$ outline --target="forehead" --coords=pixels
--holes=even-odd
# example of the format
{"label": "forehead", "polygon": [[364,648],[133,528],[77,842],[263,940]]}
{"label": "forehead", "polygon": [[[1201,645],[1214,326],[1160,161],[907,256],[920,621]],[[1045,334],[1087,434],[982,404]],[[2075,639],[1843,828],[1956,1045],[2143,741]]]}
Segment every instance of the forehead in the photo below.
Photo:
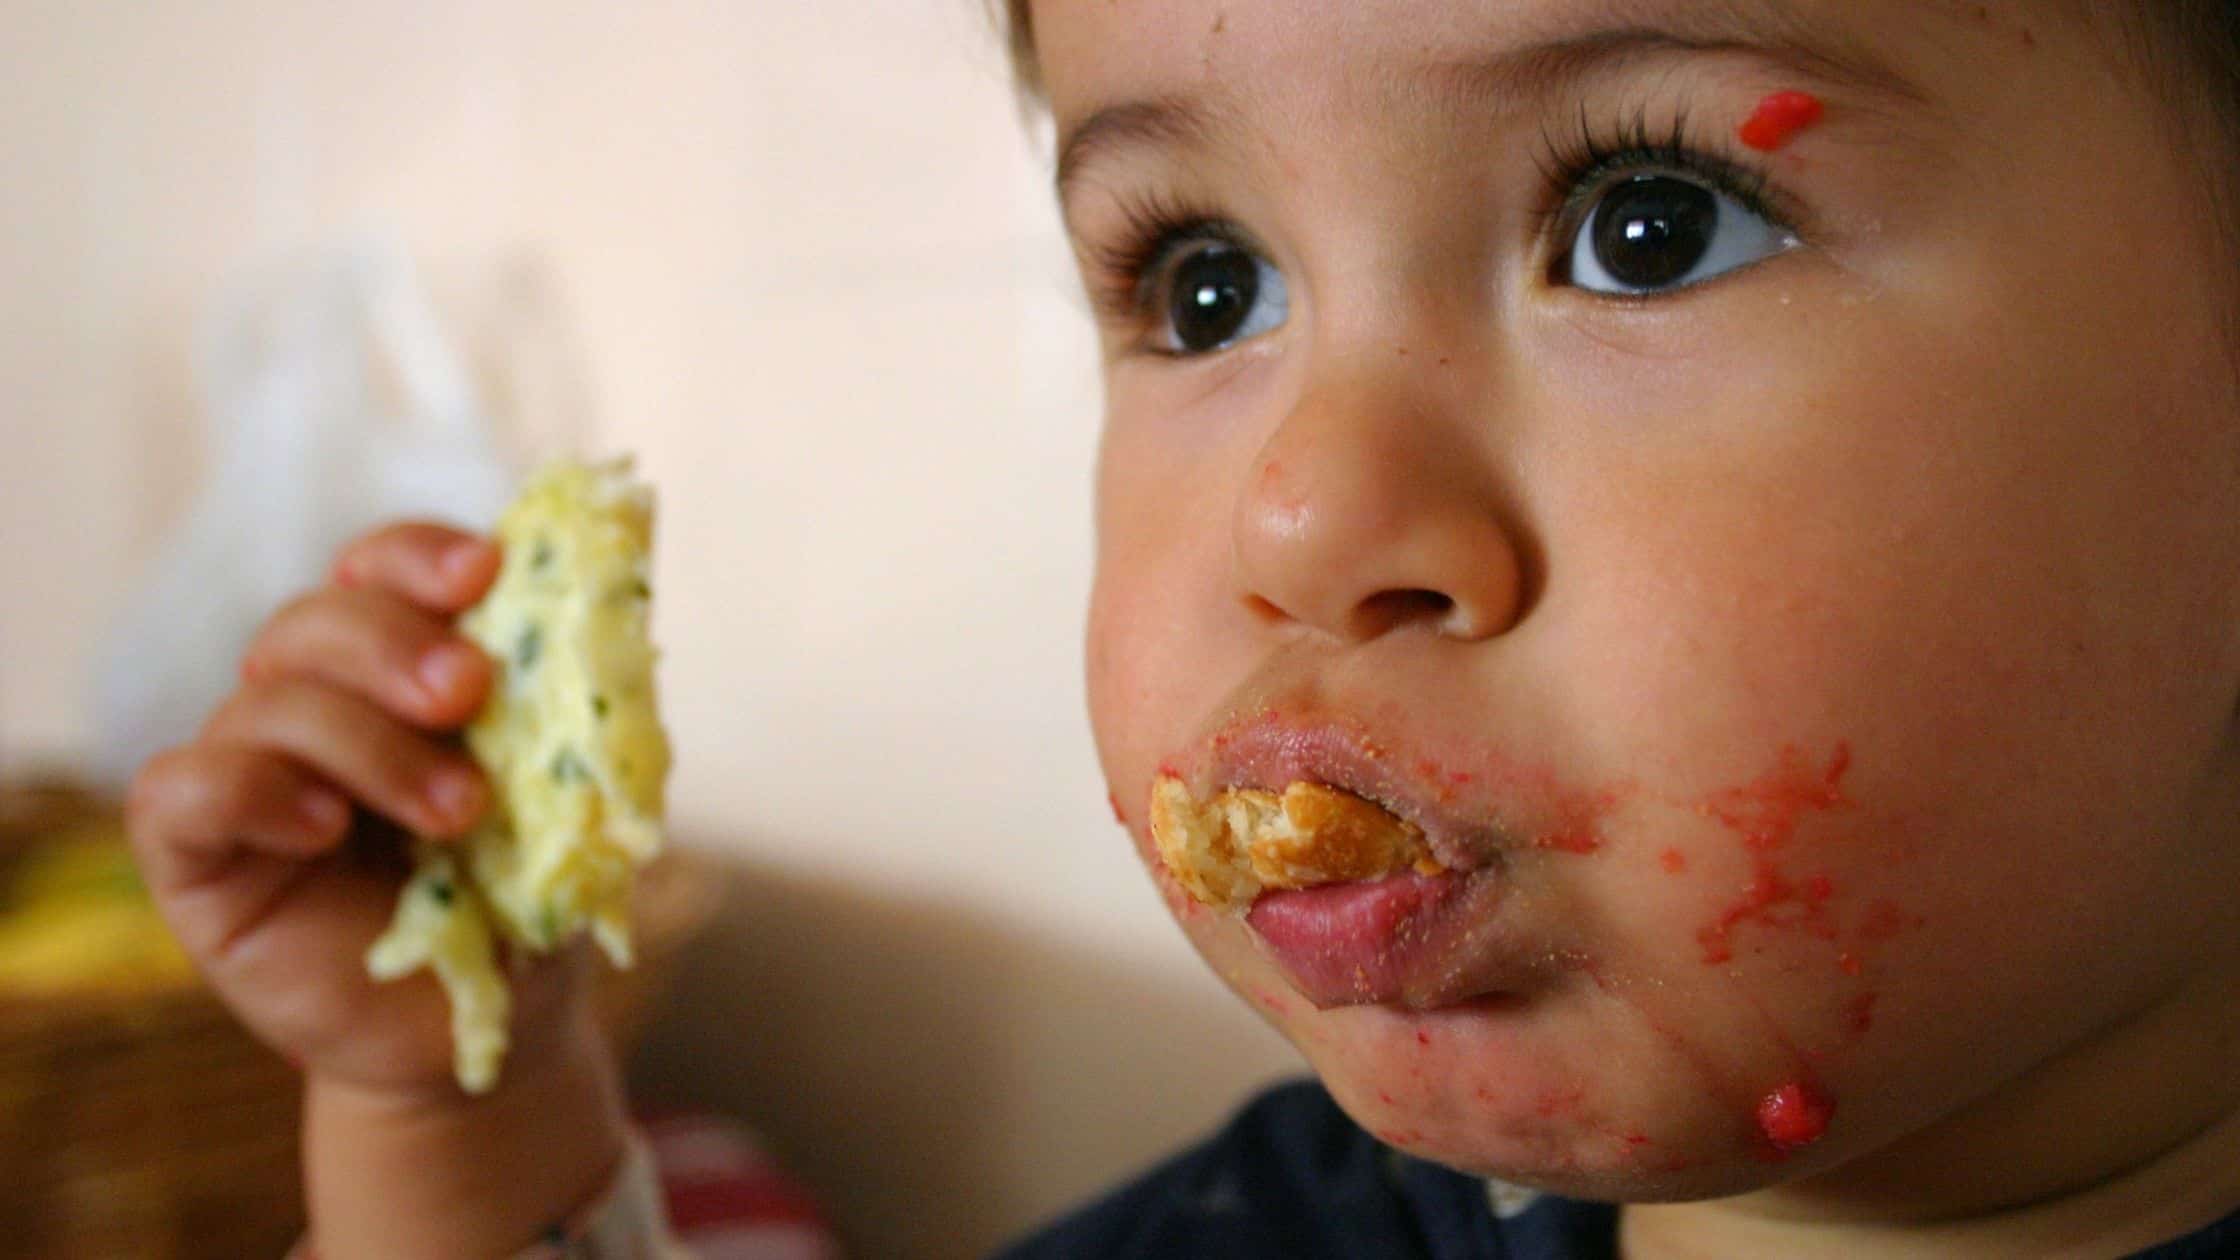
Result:
{"label": "forehead", "polygon": [[2022,0],[1977,4],[1946,0],[1429,0],[1042,0],[1032,6],[1036,50],[1061,136],[1093,111],[1123,102],[1178,96],[1273,96],[1317,86],[1405,83],[1437,68],[1483,65],[1527,49],[1574,46],[1630,35],[1656,35],[1684,45],[1748,48],[1841,77],[1857,72],[1892,80],[1894,65],[1963,75],[1982,50],[2052,52],[2056,25],[2072,33],[2084,8]]}

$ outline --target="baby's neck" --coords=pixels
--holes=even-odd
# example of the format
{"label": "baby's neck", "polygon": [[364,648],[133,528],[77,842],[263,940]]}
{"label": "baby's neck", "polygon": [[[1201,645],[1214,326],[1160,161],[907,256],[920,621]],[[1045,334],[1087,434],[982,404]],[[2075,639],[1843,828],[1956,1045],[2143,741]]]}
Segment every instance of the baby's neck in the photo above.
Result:
{"label": "baby's neck", "polygon": [[2240,1075],[2233,1058],[2240,1041],[2240,982],[2204,976],[2145,1013],[2042,1065],[1995,1096],[1883,1150],[1815,1178],[1729,1200],[1629,1206],[1620,1228],[1625,1260],[1662,1260],[1842,1257],[2120,1257],[2206,1226],[2240,1207]]}

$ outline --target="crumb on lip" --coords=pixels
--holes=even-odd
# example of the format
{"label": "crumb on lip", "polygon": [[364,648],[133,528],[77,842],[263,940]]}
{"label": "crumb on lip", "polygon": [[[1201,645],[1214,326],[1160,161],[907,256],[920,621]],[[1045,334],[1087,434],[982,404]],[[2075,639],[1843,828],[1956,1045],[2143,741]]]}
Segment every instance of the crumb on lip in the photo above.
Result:
{"label": "crumb on lip", "polygon": [[1447,869],[1433,857],[1420,827],[1359,794],[1312,781],[1295,781],[1279,793],[1257,788],[1224,788],[1204,802],[1197,801],[1178,777],[1164,774],[1154,783],[1150,807],[1151,833],[1163,864],[1193,899],[1207,905],[1228,906],[1248,903],[1263,891],[1374,879],[1408,870],[1436,875]]}

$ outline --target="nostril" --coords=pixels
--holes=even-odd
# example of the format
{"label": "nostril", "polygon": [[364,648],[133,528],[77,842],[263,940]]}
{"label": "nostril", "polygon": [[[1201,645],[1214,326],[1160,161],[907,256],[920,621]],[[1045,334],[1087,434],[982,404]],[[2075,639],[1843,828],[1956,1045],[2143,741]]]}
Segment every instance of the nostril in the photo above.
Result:
{"label": "nostril", "polygon": [[1267,599],[1257,595],[1248,595],[1245,599],[1246,611],[1256,619],[1264,623],[1272,623],[1286,619],[1286,615],[1282,609]]}
{"label": "nostril", "polygon": [[1416,621],[1435,623],[1443,622],[1454,608],[1454,600],[1444,593],[1426,589],[1401,589],[1380,592],[1363,601],[1357,612],[1357,619],[1372,633],[1377,633]]}

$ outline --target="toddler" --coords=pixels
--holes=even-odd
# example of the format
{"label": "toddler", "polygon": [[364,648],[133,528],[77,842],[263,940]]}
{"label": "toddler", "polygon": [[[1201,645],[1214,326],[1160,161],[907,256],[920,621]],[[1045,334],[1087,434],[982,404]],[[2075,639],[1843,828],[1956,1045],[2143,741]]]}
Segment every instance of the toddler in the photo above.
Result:
{"label": "toddler", "polygon": [[[1008,14],[1021,80],[1055,120],[1057,196],[1100,327],[1107,396],[1087,674],[1097,746],[1122,819],[1185,932],[1227,983],[1295,1043],[1320,1079],[1260,1098],[1213,1140],[1016,1247],[1018,1257],[2196,1257],[2240,1255],[2240,173],[2240,5],[2202,0],[1732,0],[1018,0]],[[303,1062],[312,1239],[324,1255],[509,1255],[550,1228],[631,1255],[659,1230],[572,959],[527,976],[504,1083],[477,1103],[456,1092],[434,985],[369,985],[359,957],[388,914],[395,873],[347,835],[351,802],[418,834],[461,832],[485,789],[441,736],[477,706],[490,670],[448,627],[495,571],[488,543],[430,525],[400,525],[353,545],[330,586],[277,613],[248,655],[244,685],[195,743],[152,762],[135,786],[132,827],[153,886],[215,986],[259,1035]],[[1196,796],[1310,780],[1364,796],[1421,829],[1431,868],[1261,894],[1239,912],[1201,906],[1157,859],[1147,801],[1163,776]]]}

